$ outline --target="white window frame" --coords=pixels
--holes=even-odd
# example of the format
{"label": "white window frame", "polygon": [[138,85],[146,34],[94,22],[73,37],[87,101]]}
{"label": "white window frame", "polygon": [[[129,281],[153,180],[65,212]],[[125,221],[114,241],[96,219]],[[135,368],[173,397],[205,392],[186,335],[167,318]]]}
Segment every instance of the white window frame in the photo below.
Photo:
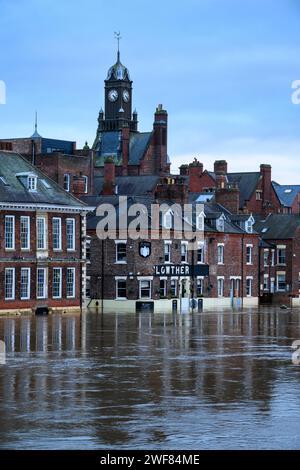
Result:
{"label": "white window frame", "polygon": [[[4,290],[5,300],[15,300],[15,268],[9,267],[7,268],[5,268],[4,285]],[[11,281],[12,279],[11,288],[11,296],[8,296],[6,295],[7,291],[7,273],[12,273]]]}
{"label": "white window frame", "polygon": [[[30,217],[28,216],[21,216],[20,219],[20,244],[21,250],[30,250],[30,244],[31,240],[30,233]],[[23,232],[25,234],[27,243],[26,247],[22,245],[22,236]],[[24,232],[22,230],[22,223],[25,222],[26,220],[26,231]]]}
{"label": "white window frame", "polygon": [[[173,298],[177,297],[178,293],[178,279],[176,278],[171,278],[170,281],[170,289],[171,295]],[[174,293],[172,293],[172,283],[174,283],[175,287]]]}
{"label": "white window frame", "polygon": [[[152,278],[146,277],[144,278],[138,278],[139,284],[139,299],[142,300],[151,300],[152,298],[152,285],[153,281]],[[141,294],[142,287],[141,286],[143,281],[145,281],[149,282],[149,297],[142,297]]]}
{"label": "white window frame", "polygon": [[172,229],[172,218],[173,214],[171,210],[169,210],[164,213],[163,214],[163,228],[166,229]]}
{"label": "white window frame", "polygon": [[[62,297],[62,268],[60,267],[53,267],[52,272],[52,298],[55,299],[61,299]],[[55,272],[59,272],[59,291],[58,295],[54,295],[54,274]]]}
{"label": "white window frame", "polygon": [[[11,251],[15,250],[15,216],[13,215],[5,215],[5,224],[4,232],[5,246],[5,250],[7,251]],[[11,224],[12,230],[13,231],[9,232],[11,237],[11,243],[9,247],[7,244],[7,233],[8,235],[7,228],[7,223],[9,219],[12,223]]]}
{"label": "white window frame", "polygon": [[[36,242],[37,250],[46,250],[47,248],[47,226],[46,217],[44,216],[37,216],[36,221]],[[42,221],[43,221],[43,230],[44,231],[40,232],[40,227],[39,222]],[[43,245],[39,245],[40,237],[40,235],[42,235],[43,243]]]}
{"label": "white window frame", "polygon": [[[263,279],[263,291],[267,291],[266,292],[270,290],[269,274],[264,274]],[[265,287],[265,280],[266,282],[266,286],[268,287]]]}
{"label": "white window frame", "polygon": [[85,182],[84,185],[84,193],[88,193],[88,176],[84,175],[82,176]]}
{"label": "white window frame", "polygon": [[253,233],[253,221],[249,218],[250,219],[246,220],[245,225],[245,231],[248,233]]}
{"label": "white window frame", "polygon": [[[115,240],[115,264],[127,264],[127,240]],[[125,245],[126,249],[126,255],[125,260],[118,260],[118,251],[119,245]]]}
{"label": "white window frame", "polygon": [[30,192],[36,192],[37,190],[37,176],[33,175],[28,175],[27,178],[27,187]]}
{"label": "white window frame", "polygon": [[167,278],[165,277],[160,277],[160,283],[163,282],[164,282],[163,293],[161,296],[161,285],[159,288],[159,292],[160,298],[163,297],[167,297]]}
{"label": "white window frame", "polygon": [[[253,276],[247,276],[246,279],[246,296],[248,297],[252,297],[253,289]],[[250,280],[250,284],[249,293],[247,293],[248,288],[247,284]]]}
{"label": "white window frame", "polygon": [[[280,272],[282,271],[277,271],[276,276],[276,291],[279,292],[286,292],[286,285],[287,287],[286,278],[286,272],[284,271]],[[284,274],[285,278],[285,289],[279,289],[278,284],[279,284],[278,281],[279,276],[283,276]]]}
{"label": "white window frame", "polygon": [[[31,295],[31,273],[31,268],[27,267],[23,267],[22,269],[21,267],[20,282],[20,299],[23,300],[29,300]],[[22,273],[25,273],[23,272],[27,272],[27,294],[26,296],[22,295],[22,288],[23,284],[22,279]]]}
{"label": "white window frame", "polygon": [[[281,266],[285,266],[286,264],[286,245],[277,245],[276,250],[277,248],[277,265]],[[284,263],[280,262],[279,261],[279,250],[284,250],[285,252],[285,261]]]}
{"label": "white window frame", "polygon": [[[59,217],[53,217],[52,220],[52,241],[53,251],[61,251],[62,249],[62,219]],[[54,241],[55,237],[54,228],[57,221],[58,223],[58,233],[55,235],[58,235],[58,242],[59,240],[58,247],[56,247],[54,245]]]}
{"label": "white window frame", "polygon": [[[171,263],[171,249],[172,241],[166,241],[165,239],[164,244],[164,263],[168,264]],[[168,255],[168,260],[166,260],[166,255]],[[168,248],[166,251],[167,246]]]}
{"label": "white window frame", "polygon": [[[76,222],[75,218],[67,218],[66,221],[66,236],[67,250],[68,252],[72,252],[76,251]],[[72,221],[72,245],[70,248],[69,244],[68,227],[68,226]]]}
{"label": "white window frame", "polygon": [[63,187],[66,192],[70,192],[70,175],[71,174],[68,173],[64,174],[64,176]]}
{"label": "white window frame", "polygon": [[[197,297],[202,296],[203,296],[204,286],[204,277],[202,276],[197,276],[196,281],[196,295]],[[201,281],[201,292],[199,295],[198,288],[198,281]]]}
{"label": "white window frame", "polygon": [[[181,241],[180,254],[181,265],[182,264],[188,264],[188,242],[186,241]],[[182,260],[183,253],[185,256],[185,260]],[[184,249],[183,251],[183,247],[185,247]]]}
{"label": "white window frame", "polygon": [[197,230],[201,231],[202,233],[204,230],[204,223],[205,217],[203,212],[199,214],[198,214],[196,218],[196,226]]}
{"label": "white window frame", "polygon": [[216,227],[219,232],[224,232],[225,230],[225,221],[224,216],[223,218],[222,216],[217,219],[216,220]]}
{"label": "white window frame", "polygon": [[[218,243],[217,246],[217,264],[220,265],[224,265],[224,243]],[[219,249],[220,249],[222,248],[221,252],[222,256],[220,258],[219,253]]]}
{"label": "white window frame", "polygon": [[[36,298],[39,299],[46,299],[48,295],[47,290],[48,285],[47,280],[47,268],[39,268],[41,267],[37,268],[36,277]],[[44,272],[44,276],[43,293],[42,295],[39,295],[39,272]]]}
{"label": "white window frame", "polygon": [[[75,267],[68,267],[67,269],[66,286],[66,296],[68,299],[77,297],[76,296],[76,272]],[[68,278],[69,272],[72,272],[73,274],[72,295],[69,295],[68,292]]]}
{"label": "white window frame", "polygon": [[[224,296],[224,288],[225,280],[223,276],[218,276],[217,279],[217,295],[219,298],[223,298]],[[221,291],[219,288],[221,284],[222,288]],[[220,285],[219,283],[220,280]]]}
{"label": "white window frame", "polygon": [[[116,276],[115,279],[115,299],[118,300],[127,300],[127,276]],[[124,297],[119,297],[118,294],[118,282],[121,281],[126,282],[126,296]]]}
{"label": "white window frame", "polygon": [[[264,267],[268,267],[269,265],[269,249],[264,249],[263,254],[263,261]],[[267,255],[267,260],[265,257],[266,253]]]}
{"label": "white window frame", "polygon": [[[246,264],[248,265],[252,265],[253,263],[253,245],[251,244],[247,244],[246,247]],[[248,254],[247,252],[249,248],[249,262],[248,259]]]}

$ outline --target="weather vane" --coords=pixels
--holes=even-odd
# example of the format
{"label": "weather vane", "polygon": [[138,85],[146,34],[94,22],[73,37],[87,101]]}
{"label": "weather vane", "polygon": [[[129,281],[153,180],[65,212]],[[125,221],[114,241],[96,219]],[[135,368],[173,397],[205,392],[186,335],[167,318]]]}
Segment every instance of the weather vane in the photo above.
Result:
{"label": "weather vane", "polygon": [[122,39],[120,31],[116,32],[114,32],[114,36],[118,43],[118,53],[119,55],[119,50],[120,40]]}

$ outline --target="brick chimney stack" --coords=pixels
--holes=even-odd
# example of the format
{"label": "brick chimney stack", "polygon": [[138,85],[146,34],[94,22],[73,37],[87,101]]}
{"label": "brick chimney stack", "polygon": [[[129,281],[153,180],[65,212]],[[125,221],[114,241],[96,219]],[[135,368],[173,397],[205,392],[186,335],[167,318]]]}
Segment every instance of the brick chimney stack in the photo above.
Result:
{"label": "brick chimney stack", "polygon": [[163,175],[165,174],[169,174],[170,170],[170,163],[168,162],[167,147],[168,116],[167,111],[163,109],[163,105],[159,104],[156,110],[154,117],[154,122],[153,126],[154,134],[154,142],[155,164],[155,174],[159,174]]}
{"label": "brick chimney stack", "polygon": [[183,204],[188,202],[188,194],[187,187],[183,178],[177,175],[175,176],[165,177],[161,179],[156,189],[155,196],[156,199],[161,199],[174,202]]}
{"label": "brick chimney stack", "polygon": [[122,170],[122,175],[127,177],[128,173],[129,153],[129,149],[130,131],[129,126],[125,124],[122,128],[121,133],[122,131],[122,163],[123,161]]}
{"label": "brick chimney stack", "polygon": [[238,214],[239,212],[239,205],[240,193],[239,189],[237,185],[228,185],[224,187],[219,186],[215,191],[215,197],[216,203],[220,204],[223,206],[233,214]]}
{"label": "brick chimney stack", "polygon": [[216,184],[217,188],[225,188],[227,184],[227,162],[224,160],[218,160],[214,162],[214,171],[216,179]]}
{"label": "brick chimney stack", "polygon": [[112,158],[109,158],[105,161],[104,166],[104,181],[102,193],[104,195],[114,195],[115,193],[115,163]]}
{"label": "brick chimney stack", "polygon": [[200,190],[200,176],[202,175],[203,171],[203,164],[200,162],[195,158],[194,160],[189,166],[188,172],[189,176],[189,191],[192,192],[199,192]]}
{"label": "brick chimney stack", "polygon": [[267,164],[261,164],[260,167],[260,171],[262,183],[261,190],[262,188],[262,199],[264,207],[269,207],[271,204],[271,165]]}
{"label": "brick chimney stack", "polygon": [[77,175],[73,177],[73,194],[78,197],[84,194],[85,194],[85,189],[86,183],[85,178],[81,175]]}

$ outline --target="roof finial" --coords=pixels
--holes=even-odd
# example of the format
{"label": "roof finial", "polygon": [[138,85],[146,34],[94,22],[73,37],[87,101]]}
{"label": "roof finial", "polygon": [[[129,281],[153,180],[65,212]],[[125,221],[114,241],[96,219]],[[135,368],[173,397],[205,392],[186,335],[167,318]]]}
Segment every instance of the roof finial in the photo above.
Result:
{"label": "roof finial", "polygon": [[39,138],[41,137],[40,134],[39,135],[37,128],[38,130],[38,114],[36,110],[35,113],[35,127],[34,125],[35,130],[33,135],[30,137],[35,138]]}
{"label": "roof finial", "polygon": [[122,39],[120,31],[116,32],[114,32],[115,39],[116,39],[118,43],[117,56],[117,61],[120,61],[120,40]]}

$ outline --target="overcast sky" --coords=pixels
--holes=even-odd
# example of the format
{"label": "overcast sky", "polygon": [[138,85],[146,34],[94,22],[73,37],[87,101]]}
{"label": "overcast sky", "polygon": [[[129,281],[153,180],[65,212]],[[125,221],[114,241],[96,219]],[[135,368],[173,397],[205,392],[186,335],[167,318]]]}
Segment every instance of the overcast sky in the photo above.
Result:
{"label": "overcast sky", "polygon": [[129,68],[134,88],[134,106],[139,111],[140,130],[145,131],[152,129],[153,114],[158,103],[162,103],[169,113],[169,153],[174,173],[181,163],[185,163],[197,156],[209,170],[215,159],[227,159],[230,171],[256,171],[261,163],[270,163],[273,168],[273,179],[283,183],[300,183],[300,105],[291,104],[292,82],[300,78],[300,0],[113,0],[0,0],[0,79],[5,81],[7,89],[7,105],[0,105],[0,138],[23,137],[32,134],[35,109],[39,114],[39,133],[45,137],[76,140],[81,147],[86,139],[91,145],[96,133],[98,111],[103,104],[103,84],[108,68],[115,62],[116,48],[113,32],[121,30],[121,61]]}

